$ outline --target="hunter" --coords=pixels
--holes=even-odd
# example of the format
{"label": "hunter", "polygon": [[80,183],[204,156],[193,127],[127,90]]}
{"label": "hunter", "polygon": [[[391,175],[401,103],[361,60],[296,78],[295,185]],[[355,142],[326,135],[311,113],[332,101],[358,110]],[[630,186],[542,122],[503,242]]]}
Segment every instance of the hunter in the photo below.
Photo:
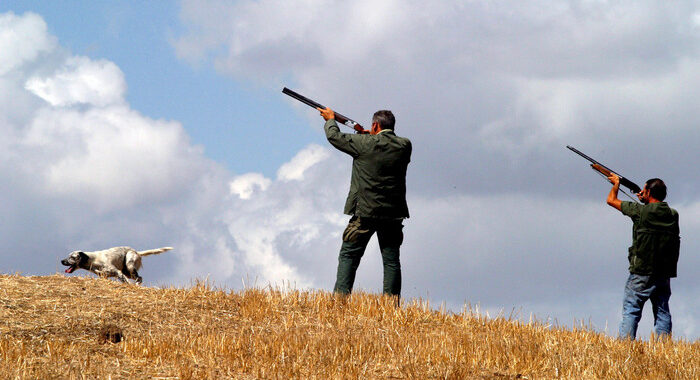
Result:
{"label": "hunter", "polygon": [[654,321],[655,335],[671,337],[672,323],[669,302],[671,294],[670,279],[677,276],[677,265],[680,245],[679,216],[677,211],[673,209],[665,202],[667,188],[663,181],[657,178],[648,180],[643,188],[637,195],[642,204],[617,199],[621,179],[613,173],[608,178],[613,186],[607,198],[607,203],[633,220],[633,242],[629,250],[629,274],[624,293],[622,319],[619,329],[619,338],[635,340],[638,324],[641,318],[643,306],[647,300],[651,300]]}
{"label": "hunter", "polygon": [[336,281],[333,292],[347,296],[352,290],[358,266],[371,237],[376,231],[383,262],[383,293],[400,298],[401,284],[400,247],[403,241],[403,220],[409,216],[406,198],[406,174],[412,150],[410,139],[397,136],[395,132],[395,118],[391,111],[381,110],[373,114],[371,130],[356,134],[341,132],[336,122],[334,112],[329,108],[317,108],[326,121],[324,127],[327,139],[334,147],[352,157],[353,161],[349,194],[345,204],[344,213],[351,216],[348,224],[342,235],[342,243],[339,254]]}

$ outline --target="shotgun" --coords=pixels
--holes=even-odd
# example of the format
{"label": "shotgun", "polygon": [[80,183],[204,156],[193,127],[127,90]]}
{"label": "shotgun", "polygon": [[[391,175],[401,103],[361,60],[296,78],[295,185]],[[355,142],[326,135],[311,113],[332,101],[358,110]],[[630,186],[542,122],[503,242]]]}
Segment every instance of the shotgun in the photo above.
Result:
{"label": "shotgun", "polygon": [[632,193],[636,194],[641,192],[641,188],[636,184],[609,168],[578,150],[577,149],[567,145],[566,147],[575,153],[579,155],[587,160],[591,162],[591,168],[600,173],[606,177],[609,177],[613,173],[617,175],[620,179],[620,184],[628,188]]}
{"label": "shotgun", "polygon": [[[325,109],[326,107],[294,91],[284,87],[282,91],[285,94],[303,103],[308,105],[313,108],[318,108]],[[334,111],[335,115],[335,120],[349,127],[354,129],[356,132],[361,134],[368,133],[360,124],[353,120],[339,113]]]}

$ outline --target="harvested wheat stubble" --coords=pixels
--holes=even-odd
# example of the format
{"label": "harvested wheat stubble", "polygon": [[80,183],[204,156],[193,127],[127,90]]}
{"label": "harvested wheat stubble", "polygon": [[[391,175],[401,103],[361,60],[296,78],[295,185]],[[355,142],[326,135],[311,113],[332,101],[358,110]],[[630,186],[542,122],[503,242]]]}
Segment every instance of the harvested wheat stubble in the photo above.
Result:
{"label": "harvested wheat stubble", "polygon": [[198,283],[189,288],[156,289],[125,284],[110,280],[58,275],[43,277],[0,276],[0,378],[180,378],[455,378],[604,378],[608,379],[651,378],[700,379],[699,341],[622,342],[584,328],[569,330],[552,328],[536,322],[527,323],[501,318],[490,319],[467,310],[459,315],[437,311],[418,301],[404,301],[404,306],[396,308],[391,299],[369,294],[355,294],[342,303],[326,292],[279,291],[272,289],[250,289],[234,292],[217,289],[206,283]]}

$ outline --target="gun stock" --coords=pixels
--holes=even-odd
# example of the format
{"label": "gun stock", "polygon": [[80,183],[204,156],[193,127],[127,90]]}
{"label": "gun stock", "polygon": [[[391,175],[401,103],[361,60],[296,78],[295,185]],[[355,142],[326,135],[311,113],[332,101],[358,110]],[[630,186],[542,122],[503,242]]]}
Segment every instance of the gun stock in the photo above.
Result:
{"label": "gun stock", "polygon": [[[325,106],[306,97],[294,91],[284,87],[282,91],[285,94],[303,103],[308,105],[313,108],[318,108],[325,109]],[[334,111],[335,115],[335,120],[353,129],[358,133],[364,134],[365,133],[370,133],[364,129],[360,124],[353,120],[339,113]]]}
{"label": "gun stock", "polygon": [[620,179],[620,184],[628,188],[631,192],[636,194],[642,191],[639,186],[623,176],[594,159],[586,155],[577,149],[567,145],[566,147],[575,153],[579,155],[587,160],[591,163],[591,167],[605,176],[609,177],[611,173],[617,174]]}

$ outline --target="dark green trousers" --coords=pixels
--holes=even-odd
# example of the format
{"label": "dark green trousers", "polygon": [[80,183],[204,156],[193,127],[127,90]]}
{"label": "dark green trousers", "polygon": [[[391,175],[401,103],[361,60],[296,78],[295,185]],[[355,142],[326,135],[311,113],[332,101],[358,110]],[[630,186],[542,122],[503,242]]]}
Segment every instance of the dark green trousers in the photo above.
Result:
{"label": "dark green trousers", "polygon": [[358,266],[372,235],[376,232],[382,256],[383,266],[383,293],[400,296],[401,286],[400,247],[403,240],[403,227],[402,220],[369,218],[353,216],[343,234],[343,242],[339,254],[337,275],[334,292],[348,295],[352,290]]}

